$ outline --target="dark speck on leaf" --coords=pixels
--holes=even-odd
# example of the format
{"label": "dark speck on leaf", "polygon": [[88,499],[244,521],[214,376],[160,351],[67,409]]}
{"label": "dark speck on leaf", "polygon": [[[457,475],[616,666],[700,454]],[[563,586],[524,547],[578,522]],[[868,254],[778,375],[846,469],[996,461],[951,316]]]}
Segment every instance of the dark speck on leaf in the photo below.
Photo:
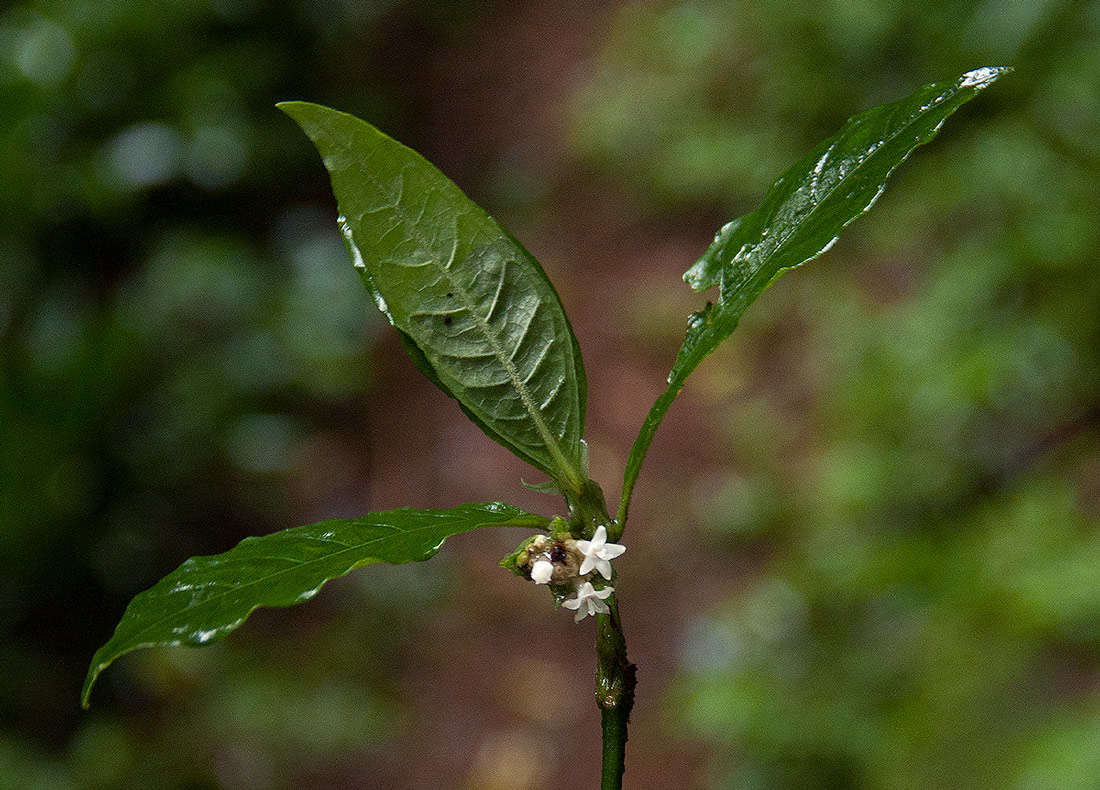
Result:
{"label": "dark speck on leaf", "polygon": [[444,324],[449,325],[452,323],[452,317],[450,316],[445,316],[443,320]]}
{"label": "dark speck on leaf", "polygon": [[449,298],[453,298],[453,293],[451,292],[449,292],[445,295]]}

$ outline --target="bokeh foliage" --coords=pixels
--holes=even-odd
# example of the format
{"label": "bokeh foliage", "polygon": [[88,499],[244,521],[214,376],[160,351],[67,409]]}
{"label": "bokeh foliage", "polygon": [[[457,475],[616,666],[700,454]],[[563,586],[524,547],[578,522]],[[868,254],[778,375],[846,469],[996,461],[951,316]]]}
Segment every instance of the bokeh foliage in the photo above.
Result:
{"label": "bokeh foliage", "polygon": [[[713,746],[710,786],[735,788],[1094,787],[1100,764],[1100,501],[1098,495],[1100,400],[1100,225],[1096,221],[1100,120],[1100,17],[1094,4],[709,3],[634,8],[619,15],[595,78],[578,97],[574,139],[590,160],[616,172],[648,213],[723,208],[733,217],[752,205],[774,173],[841,120],[845,108],[871,105],[908,84],[988,61],[1014,63],[1019,73],[907,169],[871,216],[827,259],[786,279],[778,304],[741,338],[760,359],[742,358],[741,380],[770,375],[779,383],[737,387],[720,421],[738,470],[697,507],[718,561],[763,547],[768,558],[745,591],[697,615],[683,649],[684,667],[668,698],[670,720]],[[768,322],[795,324],[785,337],[768,337]]]}
{"label": "bokeh foliage", "polygon": [[[19,3],[0,13],[0,216],[0,562],[5,582],[1,594],[0,785],[16,787],[120,787],[241,785],[270,786],[289,781],[307,753],[320,765],[383,740],[389,713],[378,687],[355,676],[375,666],[367,649],[335,671],[240,655],[212,677],[206,704],[181,704],[170,721],[147,716],[151,699],[179,694],[206,657],[186,654],[140,665],[153,675],[134,685],[122,677],[100,712],[79,719],[71,698],[71,675],[111,628],[125,601],[188,555],[226,548],[242,536],[288,526],[286,479],[311,432],[355,426],[351,403],[370,387],[369,354],[379,323],[360,292],[346,287],[346,253],[324,202],[302,203],[301,174],[317,169],[313,153],[272,104],[291,95],[340,98],[341,105],[389,118],[389,92],[344,62],[374,38],[390,3],[55,2]],[[273,764],[253,764],[256,751],[279,756]]]}

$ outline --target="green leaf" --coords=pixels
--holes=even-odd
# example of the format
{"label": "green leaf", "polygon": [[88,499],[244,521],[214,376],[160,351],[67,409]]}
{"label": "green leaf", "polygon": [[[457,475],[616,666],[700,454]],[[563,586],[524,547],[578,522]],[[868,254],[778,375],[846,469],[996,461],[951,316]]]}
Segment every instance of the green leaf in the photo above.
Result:
{"label": "green leaf", "polygon": [[217,641],[241,625],[255,608],[291,606],[312,599],[327,581],[378,561],[396,564],[429,559],[437,553],[447,537],[481,527],[498,526],[544,528],[550,521],[499,502],[467,504],[444,510],[399,509],[375,513],[353,519],[333,519],[257,537],[248,537],[226,553],[192,558],[130,602],[112,638],[95,653],[82,690],[82,704],[87,707],[92,686],[99,674],[117,658],[138,648],[185,645],[198,646]]}
{"label": "green leaf", "polygon": [[843,228],[870,209],[884,190],[889,175],[919,146],[933,139],[949,115],[1011,69],[989,66],[973,70],[952,81],[928,84],[905,99],[868,110],[851,117],[837,134],[824,141],[784,173],[772,185],[758,209],[724,226],[701,258],[683,276],[696,291],[719,285],[718,300],[691,317],[684,342],[668,377],[668,387],[651,408],[628,458],[618,516],[620,526],[625,523],[633,488],[650,443],[665,413],[695,367],[733,332],[746,308],[784,271],[820,256],[834,244]]}
{"label": "green leaf", "polygon": [[466,413],[486,434],[572,490],[579,490],[584,481],[581,448],[585,417],[586,383],[579,348],[557,295],[535,258],[427,160],[368,124],[347,114],[302,101],[277,105],[301,126],[323,156],[341,212],[340,224],[355,265],[379,307],[397,329],[419,369],[460,404]]}

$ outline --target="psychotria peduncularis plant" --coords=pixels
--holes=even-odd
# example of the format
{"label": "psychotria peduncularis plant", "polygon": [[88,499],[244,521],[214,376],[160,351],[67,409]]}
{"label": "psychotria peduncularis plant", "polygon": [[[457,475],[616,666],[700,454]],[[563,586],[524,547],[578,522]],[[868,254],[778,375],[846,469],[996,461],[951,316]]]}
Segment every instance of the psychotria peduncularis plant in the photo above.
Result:
{"label": "psychotria peduncularis plant", "polygon": [[565,515],[544,518],[500,502],[466,504],[443,510],[396,509],[352,519],[334,519],[246,540],[223,554],[192,558],[131,602],[112,637],[93,657],[81,698],[86,707],[97,676],[119,656],[142,647],[208,644],[238,628],[255,608],[293,605],[311,599],[327,581],[376,562],[402,563],[432,558],[447,537],[485,526],[515,526],[537,531],[500,563],[519,576],[549,588],[554,604],[573,611],[578,623],[591,615],[598,621],[596,699],[602,715],[603,761],[601,788],[620,788],[636,676],[627,656],[612,563],[627,550],[621,542],[637,477],[657,427],[691,372],[735,329],[742,314],[777,276],[828,251],[846,225],[868,211],[883,191],[890,173],[917,147],[932,140],[950,115],[1005,73],[1006,68],[985,67],[949,81],[926,85],[905,99],[861,112],[776,179],[758,209],[725,225],[683,279],[697,292],[717,288],[712,301],[692,316],[664,390],[653,405],[628,456],[616,515],[612,518],[599,485],[589,478],[584,432],[587,391],[580,349],[556,292],[536,259],[426,159],[356,117],[314,104],[289,101],[278,106],[301,126],[323,157],[340,210],[339,223],[356,272],[401,339],[416,366],[459,406],[485,433],[550,478],[537,488],[564,497]]}

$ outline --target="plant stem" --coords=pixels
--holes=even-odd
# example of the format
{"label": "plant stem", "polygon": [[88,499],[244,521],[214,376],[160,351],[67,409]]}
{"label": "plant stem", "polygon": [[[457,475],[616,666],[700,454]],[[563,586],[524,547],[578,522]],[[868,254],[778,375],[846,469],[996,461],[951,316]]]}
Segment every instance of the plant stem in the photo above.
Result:
{"label": "plant stem", "polygon": [[[628,660],[616,595],[612,594],[606,601],[610,609],[610,614],[597,616],[597,663],[595,697],[601,711],[602,755],[601,790],[621,790],[624,770],[628,725],[633,703],[636,684],[636,667]],[[608,539],[613,542],[622,534],[619,524],[610,518],[602,492],[594,481],[588,480],[576,500],[570,500],[571,517],[570,526],[576,536],[590,539],[597,526],[604,525],[608,533]]]}
{"label": "plant stem", "polygon": [[601,790],[621,790],[624,771],[628,724],[633,703],[636,683],[636,667],[627,660],[625,639],[622,631],[616,599],[614,595],[608,599],[611,615],[598,615],[596,693],[597,703],[601,709],[601,720],[603,747],[602,756]]}

